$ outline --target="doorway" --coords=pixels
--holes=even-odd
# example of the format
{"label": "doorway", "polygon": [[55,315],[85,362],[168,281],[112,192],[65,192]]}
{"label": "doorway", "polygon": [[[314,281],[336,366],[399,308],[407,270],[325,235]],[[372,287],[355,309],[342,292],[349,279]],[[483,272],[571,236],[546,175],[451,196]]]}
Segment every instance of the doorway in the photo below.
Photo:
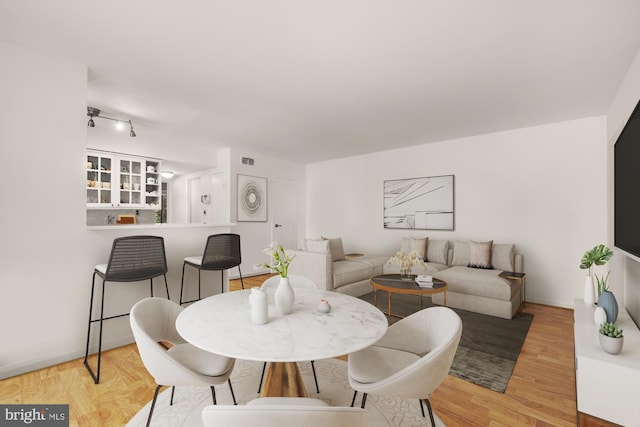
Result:
{"label": "doorway", "polygon": [[272,194],[271,199],[272,212],[271,221],[271,241],[275,241],[281,244],[286,249],[297,249],[297,181],[288,179],[274,178],[272,181],[271,190]]}

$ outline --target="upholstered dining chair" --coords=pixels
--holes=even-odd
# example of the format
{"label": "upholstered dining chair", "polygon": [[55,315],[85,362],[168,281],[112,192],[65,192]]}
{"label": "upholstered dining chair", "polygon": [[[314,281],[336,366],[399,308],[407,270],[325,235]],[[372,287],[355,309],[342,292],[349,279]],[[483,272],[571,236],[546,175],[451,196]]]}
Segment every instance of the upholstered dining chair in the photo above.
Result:
{"label": "upholstered dining chair", "polygon": [[[105,287],[106,282],[134,282],[150,280],[150,294],[153,298],[153,278],[163,275],[167,297],[169,300],[169,293],[166,275],[168,271],[163,238],[158,236],[151,236],[142,235],[138,236],[127,236],[114,239],[109,259],[107,264],[96,265],[93,272],[86,347],[84,364],[97,385],[100,379],[103,321],[129,315],[128,313],[104,317]],[[94,372],[88,361],[92,325],[97,322],[99,323],[99,335],[96,372]],[[95,289],[96,275],[102,278],[100,317],[94,320],[93,308]]]}
{"label": "upholstered dining chair", "polygon": [[432,426],[436,426],[429,398],[447,376],[453,361],[462,334],[462,321],[454,311],[446,307],[432,307],[417,312],[390,326],[385,335],[373,345],[348,356],[348,372],[349,382],[355,393],[350,406],[354,406],[358,391],[363,393],[361,408],[365,407],[367,397],[369,393],[407,398],[417,398],[424,418],[423,401],[427,406]]}
{"label": "upholstered dining chair", "polygon": [[[244,289],[244,285],[240,265],[242,261],[241,256],[240,235],[231,233],[222,233],[208,236],[202,256],[192,256],[184,258],[182,274],[180,297],[179,301],[180,305],[197,301],[202,298],[201,291],[201,270],[221,271],[221,292],[224,292],[224,271],[234,267],[238,267],[242,289]],[[184,282],[185,269],[188,266],[198,269],[198,298],[187,301],[183,301]]]}
{"label": "upholstered dining chair", "polygon": [[130,323],[142,361],[146,369],[154,378],[157,384],[151,406],[147,422],[149,427],[159,391],[162,386],[173,386],[171,397],[172,405],[175,386],[207,386],[211,388],[213,404],[217,404],[215,386],[228,382],[234,405],[236,402],[230,378],[235,363],[235,359],[222,356],[204,351],[188,343],[180,336],[175,327],[176,318],[184,308],[172,301],[160,298],[146,298],[135,304],[130,312]]}
{"label": "upholstered dining chair", "polygon": [[[316,283],[307,277],[296,275],[288,275],[291,286],[295,289],[296,288],[319,289]],[[278,275],[274,275],[265,280],[261,286],[261,289],[273,288],[277,287],[281,277]],[[312,369],[317,393],[320,393],[316,374],[314,361],[310,361]],[[263,368],[258,391],[260,393],[264,379],[267,364],[265,361]]]}
{"label": "upholstered dining chair", "polygon": [[202,416],[204,427],[232,426],[237,427],[252,427],[256,426],[267,427],[297,426],[314,427],[364,427],[368,425],[368,414],[364,409],[347,407],[333,407],[318,399],[306,398],[294,398],[269,397],[256,399],[244,405],[238,406],[227,405],[208,406],[203,409]]}

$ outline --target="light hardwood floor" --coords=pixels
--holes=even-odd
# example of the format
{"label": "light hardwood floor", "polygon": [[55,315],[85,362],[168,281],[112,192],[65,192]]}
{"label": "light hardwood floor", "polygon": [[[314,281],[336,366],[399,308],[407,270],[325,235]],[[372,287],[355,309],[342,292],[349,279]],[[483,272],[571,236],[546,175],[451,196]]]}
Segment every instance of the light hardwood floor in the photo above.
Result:
{"label": "light hardwood floor", "polygon": [[[569,310],[528,303],[525,310],[535,316],[506,392],[501,394],[454,377],[449,376],[431,398],[434,410],[448,426],[575,426],[577,422],[576,413],[573,341],[573,312]],[[80,359],[0,381],[0,404],[53,404],[57,403],[70,404],[70,426],[122,426],[152,398],[155,384],[142,365],[136,347],[132,344],[103,353],[101,383],[95,386]],[[268,275],[244,278],[245,287],[259,286]],[[584,416],[580,421],[581,426],[610,425]],[[231,290],[240,289],[239,279],[230,282]]]}

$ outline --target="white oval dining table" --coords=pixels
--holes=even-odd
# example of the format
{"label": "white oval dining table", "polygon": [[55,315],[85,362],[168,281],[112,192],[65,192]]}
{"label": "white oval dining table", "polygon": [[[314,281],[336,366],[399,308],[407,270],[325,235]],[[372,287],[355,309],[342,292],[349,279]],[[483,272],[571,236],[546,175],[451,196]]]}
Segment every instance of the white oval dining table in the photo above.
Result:
{"label": "white oval dining table", "polygon": [[[175,322],[177,330],[186,341],[206,351],[239,359],[270,362],[262,395],[307,395],[295,362],[316,360],[340,356],[366,348],[380,339],[387,330],[388,322],[385,315],[373,305],[357,298],[344,294],[313,289],[295,289],[295,300],[292,312],[286,316],[277,313],[273,297],[275,289],[267,289],[269,322],[258,326],[251,322],[249,301],[250,289],[215,295],[199,301],[184,309]],[[327,300],[331,306],[330,313],[322,313],[318,308],[321,299]],[[275,383],[284,383],[283,387]]]}

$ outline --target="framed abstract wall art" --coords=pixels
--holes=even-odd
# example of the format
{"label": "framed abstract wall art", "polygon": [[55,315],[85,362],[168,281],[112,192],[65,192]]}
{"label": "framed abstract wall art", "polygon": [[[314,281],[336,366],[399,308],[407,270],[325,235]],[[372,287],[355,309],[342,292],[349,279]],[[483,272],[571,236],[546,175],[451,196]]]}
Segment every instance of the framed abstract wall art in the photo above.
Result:
{"label": "framed abstract wall art", "polygon": [[242,222],[267,222],[267,180],[266,178],[237,174],[237,199],[238,203],[237,212],[237,221]]}
{"label": "framed abstract wall art", "polygon": [[454,175],[390,180],[385,180],[383,186],[384,228],[397,229],[454,230]]}

